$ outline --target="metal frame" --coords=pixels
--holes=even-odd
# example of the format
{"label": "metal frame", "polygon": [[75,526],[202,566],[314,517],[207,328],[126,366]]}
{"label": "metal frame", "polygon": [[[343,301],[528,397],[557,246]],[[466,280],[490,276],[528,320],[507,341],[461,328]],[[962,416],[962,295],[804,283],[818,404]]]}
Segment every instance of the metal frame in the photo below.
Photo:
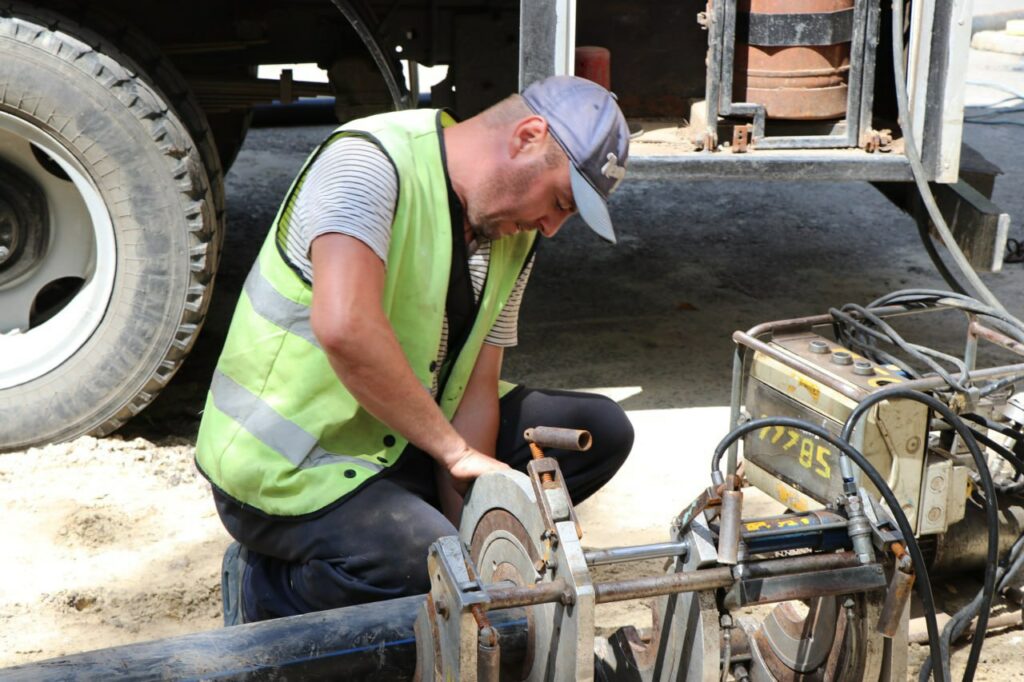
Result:
{"label": "metal frame", "polygon": [[[798,362],[788,354],[780,351],[761,338],[767,334],[808,330],[833,323],[831,315],[823,314],[759,324],[746,331],[735,331],[732,337],[736,345],[734,354],[730,404],[730,430],[740,425],[742,417],[741,408],[745,363],[748,350],[761,353],[793,369],[803,372],[816,381],[858,402],[863,397],[856,393],[851,393],[846,385],[814,367]],[[1024,357],[1024,345],[985,325],[972,313],[967,313],[968,322],[963,359],[969,370],[968,380],[992,379],[1024,373],[1024,363],[976,369],[978,339],[983,339],[999,347]],[[913,309],[898,305],[891,305],[872,311],[884,319],[891,317],[955,311],[956,308],[940,306],[922,309]],[[900,386],[911,390],[924,391],[942,387],[946,384],[940,376],[901,382]],[[726,472],[734,474],[737,464],[738,441],[728,448]]]}
{"label": "metal frame", "polygon": [[[829,135],[765,136],[765,109],[761,104],[733,101],[732,97],[737,21],[735,0],[724,0],[715,5],[709,20],[709,52],[706,93],[707,109],[707,129],[705,138],[716,140],[719,117],[736,116],[751,117],[753,121],[752,143],[759,149],[834,149],[860,146],[861,134],[870,128],[873,99],[875,61],[875,49],[878,43],[879,11],[878,0],[855,0],[851,42],[851,52],[845,125],[836,126]],[[705,145],[705,152],[713,151],[714,145]]]}
{"label": "metal frame", "polygon": [[922,161],[927,172],[938,183],[952,183],[958,179],[962,136],[963,109],[966,84],[967,58],[970,44],[972,0],[950,0],[935,3],[931,35],[931,47],[928,57],[926,95],[924,101],[922,125],[916,140],[922,152]]}
{"label": "metal frame", "polygon": [[[909,163],[903,153],[870,153],[861,149],[861,137],[872,128],[876,53],[880,40],[880,0],[855,0],[849,84],[846,119],[824,135],[765,136],[764,109],[752,103],[731,102],[736,26],[736,0],[716,2],[706,21],[709,34],[706,89],[707,123],[704,138],[716,142],[697,152],[647,156],[633,155],[630,159],[630,177],[646,179],[741,179],[906,182],[913,181]],[[928,177],[943,183],[953,182],[958,177],[966,55],[970,37],[970,22],[960,20],[970,16],[971,0],[951,0],[952,6],[933,0],[916,0],[912,6],[909,90],[912,96],[915,126],[907,125],[904,134],[924,130],[924,144],[920,144]],[[575,0],[520,0],[519,88],[548,75],[573,72],[572,47],[575,37]],[[751,117],[753,128],[752,148],[745,154],[707,154],[716,147],[718,117],[729,115]]]}
{"label": "metal frame", "polygon": [[574,74],[575,56],[576,0],[520,0],[519,60],[519,86],[520,92],[530,84],[551,75],[570,75]]}
{"label": "metal frame", "polygon": [[692,153],[676,155],[654,156],[631,155],[629,161],[629,178],[646,180],[667,179],[707,180],[743,178],[780,181],[841,180],[911,182],[913,178],[910,166],[905,156],[893,153],[886,154],[870,153],[857,149],[813,150],[774,150],[760,151],[756,149],[746,154],[714,153]]}

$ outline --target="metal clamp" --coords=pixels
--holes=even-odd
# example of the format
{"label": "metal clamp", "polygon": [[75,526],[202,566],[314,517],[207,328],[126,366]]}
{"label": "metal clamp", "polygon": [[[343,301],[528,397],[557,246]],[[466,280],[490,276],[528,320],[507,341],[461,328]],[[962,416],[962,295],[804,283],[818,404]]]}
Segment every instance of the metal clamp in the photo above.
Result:
{"label": "metal clamp", "polygon": [[556,527],[559,522],[570,521],[575,525],[577,539],[582,538],[582,528],[578,520],[557,461],[552,458],[545,457],[541,459],[535,459],[528,463],[527,468],[538,502],[545,526],[550,533],[556,533]]}
{"label": "metal clamp", "polygon": [[[478,682],[478,651],[481,647],[481,629],[477,623],[491,599],[479,580],[464,547],[456,536],[444,536],[430,546],[428,557],[428,569],[432,586],[420,617],[428,620],[434,639],[434,671],[437,680],[457,679],[466,682]],[[493,656],[486,656],[484,669],[488,670],[494,667]],[[487,645],[497,646],[496,642],[488,637]]]}

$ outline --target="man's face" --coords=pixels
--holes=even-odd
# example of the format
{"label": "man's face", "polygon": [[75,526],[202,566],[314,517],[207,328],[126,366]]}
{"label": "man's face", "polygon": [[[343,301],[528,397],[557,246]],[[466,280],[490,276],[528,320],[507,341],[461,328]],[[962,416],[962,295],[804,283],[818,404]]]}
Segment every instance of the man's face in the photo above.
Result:
{"label": "man's face", "polygon": [[569,175],[569,160],[558,145],[551,140],[552,149],[539,149],[531,154],[518,156],[510,163],[498,169],[490,179],[484,183],[475,197],[467,197],[466,214],[473,233],[493,240],[523,231],[538,230],[546,237],[552,237],[576,210]]}

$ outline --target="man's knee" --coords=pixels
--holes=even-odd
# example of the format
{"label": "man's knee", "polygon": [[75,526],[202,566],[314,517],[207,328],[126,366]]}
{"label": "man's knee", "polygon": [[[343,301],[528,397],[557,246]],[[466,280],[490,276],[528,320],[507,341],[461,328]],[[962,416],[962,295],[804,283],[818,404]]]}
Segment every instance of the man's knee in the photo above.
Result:
{"label": "man's knee", "polygon": [[633,426],[627,415],[620,405],[611,399],[603,396],[597,396],[588,409],[587,428],[593,437],[593,455],[598,457],[616,470],[623,464],[631,451],[634,442],[635,434]]}
{"label": "man's knee", "polygon": [[574,503],[578,504],[604,486],[622,466],[630,453],[634,440],[634,429],[623,409],[614,401],[603,396],[588,396],[578,407],[573,427],[589,430],[593,438],[593,444],[590,450],[584,453],[564,453],[558,457]]}

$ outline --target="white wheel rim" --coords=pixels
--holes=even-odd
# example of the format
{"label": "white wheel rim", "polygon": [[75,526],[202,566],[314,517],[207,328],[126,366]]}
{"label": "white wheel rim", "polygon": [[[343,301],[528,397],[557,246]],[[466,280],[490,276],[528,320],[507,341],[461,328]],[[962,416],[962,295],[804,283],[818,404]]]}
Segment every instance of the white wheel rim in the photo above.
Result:
{"label": "white wheel rim", "polygon": [[[116,268],[116,245],[111,218],[99,191],[83,165],[56,139],[23,119],[0,111],[0,158],[18,168],[41,187],[48,208],[50,237],[45,252],[32,269],[6,282],[0,270],[0,372],[0,389],[14,387],[39,378],[63,364],[85,344],[100,325],[111,299]],[[40,289],[56,277],[77,277],[84,281],[76,295],[54,315],[41,324],[27,329],[21,320],[28,319],[27,302],[34,300]],[[57,163],[71,181],[59,178],[41,166],[32,151],[32,144]]]}

